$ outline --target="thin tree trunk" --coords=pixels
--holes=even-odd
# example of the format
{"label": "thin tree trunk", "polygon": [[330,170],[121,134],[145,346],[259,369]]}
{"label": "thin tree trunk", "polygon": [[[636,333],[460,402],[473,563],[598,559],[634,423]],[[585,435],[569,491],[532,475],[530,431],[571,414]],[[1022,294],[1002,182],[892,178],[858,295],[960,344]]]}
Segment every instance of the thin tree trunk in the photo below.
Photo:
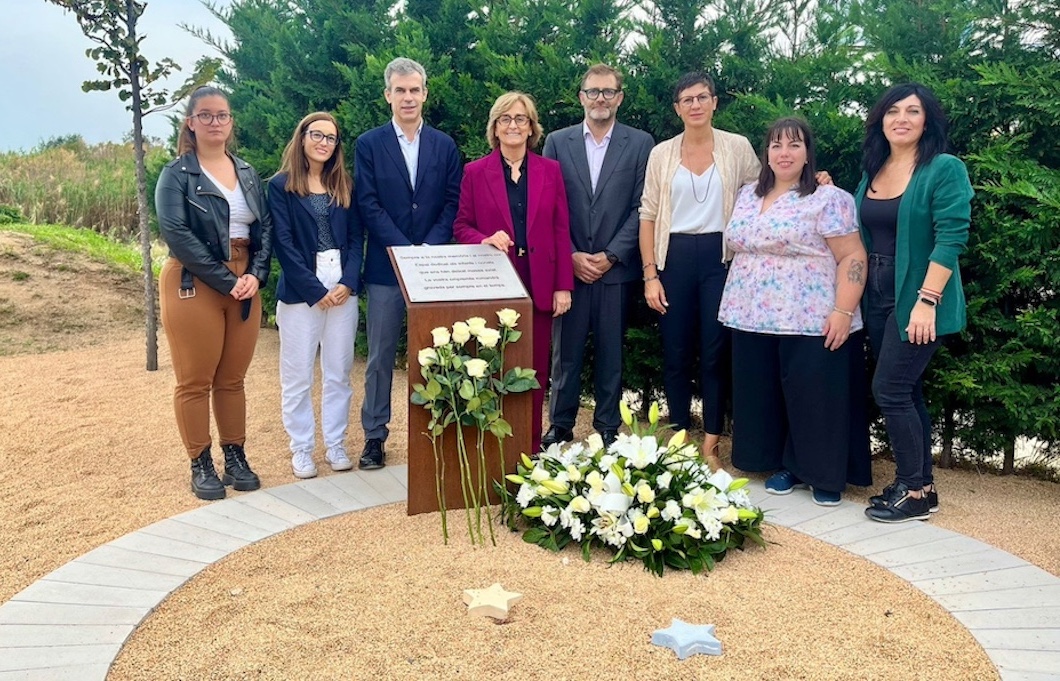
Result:
{"label": "thin tree trunk", "polygon": [[1015,437],[1013,436],[1006,442],[1004,450],[1004,458],[1002,472],[1003,475],[1010,475],[1014,474]]}
{"label": "thin tree trunk", "polygon": [[145,164],[145,153],[142,126],[143,111],[141,89],[141,64],[135,56],[136,44],[136,25],[138,17],[134,1],[126,0],[126,18],[130,53],[127,57],[131,65],[130,74],[131,105],[133,120],[133,139],[135,159],[140,242],[143,268],[146,345],[146,370],[155,371],[158,367],[157,318],[150,231],[148,217],[147,188]]}
{"label": "thin tree trunk", "polygon": [[955,432],[955,421],[954,410],[948,404],[944,409],[943,418],[942,443],[938,467],[949,469],[953,467],[953,444]]}

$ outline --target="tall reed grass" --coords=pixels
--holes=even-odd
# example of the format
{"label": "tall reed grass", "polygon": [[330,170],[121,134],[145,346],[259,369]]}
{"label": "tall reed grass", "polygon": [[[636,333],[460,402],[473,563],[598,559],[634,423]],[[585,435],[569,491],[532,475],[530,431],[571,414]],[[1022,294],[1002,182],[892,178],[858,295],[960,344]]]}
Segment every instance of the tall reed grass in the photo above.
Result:
{"label": "tall reed grass", "polygon": [[[62,140],[29,153],[0,153],[0,203],[19,207],[27,220],[34,223],[62,224],[91,230],[120,239],[127,239],[138,233],[137,205],[134,154],[131,144],[106,143],[89,146],[77,137]],[[147,159],[149,178],[156,177],[168,157],[166,150],[156,147],[149,149]]]}

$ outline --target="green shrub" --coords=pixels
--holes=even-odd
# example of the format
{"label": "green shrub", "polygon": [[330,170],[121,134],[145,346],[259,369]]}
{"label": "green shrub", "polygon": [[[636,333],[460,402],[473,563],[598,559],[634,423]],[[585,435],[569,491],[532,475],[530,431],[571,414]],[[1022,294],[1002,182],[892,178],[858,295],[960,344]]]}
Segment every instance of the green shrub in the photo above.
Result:
{"label": "green shrub", "polygon": [[0,224],[20,223],[26,221],[19,207],[8,205],[0,205]]}

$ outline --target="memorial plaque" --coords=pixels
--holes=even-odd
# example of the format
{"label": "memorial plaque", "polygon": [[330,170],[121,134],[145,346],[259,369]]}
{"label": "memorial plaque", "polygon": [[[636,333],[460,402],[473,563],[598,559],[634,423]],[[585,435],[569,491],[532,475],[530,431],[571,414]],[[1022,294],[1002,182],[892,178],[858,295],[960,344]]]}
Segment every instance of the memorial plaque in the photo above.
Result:
{"label": "memorial plaque", "polygon": [[506,254],[491,246],[481,245],[448,245],[393,247],[389,249],[393,263],[404,287],[408,302],[415,303],[513,299],[527,297],[527,292]]}

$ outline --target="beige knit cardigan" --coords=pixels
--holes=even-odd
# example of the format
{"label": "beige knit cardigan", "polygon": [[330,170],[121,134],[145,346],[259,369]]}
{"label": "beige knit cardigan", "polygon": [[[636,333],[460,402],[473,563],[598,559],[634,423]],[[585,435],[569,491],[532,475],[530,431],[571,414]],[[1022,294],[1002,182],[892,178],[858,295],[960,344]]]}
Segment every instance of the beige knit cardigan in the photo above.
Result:
{"label": "beige knit cardigan", "polygon": [[[658,270],[664,270],[668,250],[672,212],[671,199],[672,182],[681,161],[681,151],[682,133],[655,146],[649,156],[639,214],[640,220],[655,221],[654,239],[655,263]],[[723,218],[726,225],[730,219],[739,188],[758,179],[760,163],[749,141],[743,136],[713,128],[714,144],[714,159],[721,182],[723,201]],[[726,245],[722,260],[727,261],[733,257]]]}

